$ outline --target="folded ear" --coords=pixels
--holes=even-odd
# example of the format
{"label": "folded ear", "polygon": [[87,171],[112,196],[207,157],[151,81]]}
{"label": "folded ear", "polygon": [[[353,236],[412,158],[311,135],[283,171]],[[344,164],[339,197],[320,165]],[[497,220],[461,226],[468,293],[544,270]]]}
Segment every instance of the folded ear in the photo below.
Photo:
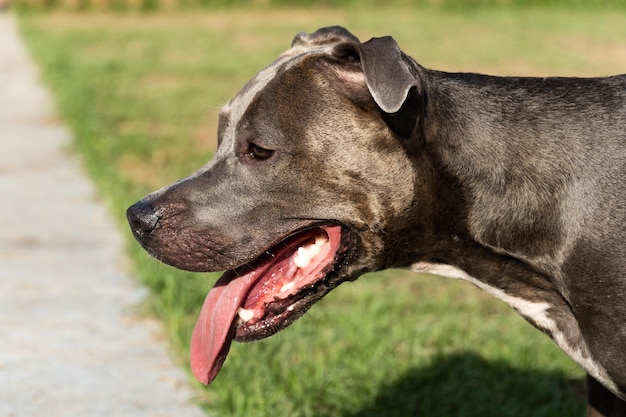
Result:
{"label": "folded ear", "polygon": [[368,88],[377,105],[386,113],[397,113],[402,107],[413,88],[419,88],[419,80],[410,70],[403,58],[399,46],[391,36],[379,38],[374,38],[358,46],[362,67]]}
{"label": "folded ear", "polygon": [[346,29],[340,26],[332,26],[328,27],[322,28],[311,34],[307,34],[303,32],[297,34],[294,38],[291,45],[292,47],[322,45],[333,44],[343,42],[348,42],[359,43],[359,40],[351,33]]}

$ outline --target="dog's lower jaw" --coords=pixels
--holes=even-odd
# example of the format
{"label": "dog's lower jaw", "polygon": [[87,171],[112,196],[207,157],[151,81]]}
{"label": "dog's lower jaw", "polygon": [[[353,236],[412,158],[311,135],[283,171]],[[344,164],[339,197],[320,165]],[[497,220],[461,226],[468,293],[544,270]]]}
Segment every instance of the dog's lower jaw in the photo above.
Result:
{"label": "dog's lower jaw", "polygon": [[296,300],[286,300],[288,304],[280,308],[281,309],[253,324],[249,325],[242,323],[237,326],[235,332],[235,340],[239,342],[254,342],[271,336],[286,328],[306,313],[310,307],[330,291],[329,290],[314,296],[310,295]]}

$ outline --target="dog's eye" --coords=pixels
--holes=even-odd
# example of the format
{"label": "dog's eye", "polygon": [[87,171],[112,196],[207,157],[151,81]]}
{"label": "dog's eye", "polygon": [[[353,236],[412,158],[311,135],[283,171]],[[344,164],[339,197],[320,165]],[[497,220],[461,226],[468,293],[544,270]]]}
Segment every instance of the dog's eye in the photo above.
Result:
{"label": "dog's eye", "polygon": [[248,144],[248,149],[245,155],[252,159],[260,160],[264,160],[269,158],[273,155],[275,151],[263,148],[253,143]]}

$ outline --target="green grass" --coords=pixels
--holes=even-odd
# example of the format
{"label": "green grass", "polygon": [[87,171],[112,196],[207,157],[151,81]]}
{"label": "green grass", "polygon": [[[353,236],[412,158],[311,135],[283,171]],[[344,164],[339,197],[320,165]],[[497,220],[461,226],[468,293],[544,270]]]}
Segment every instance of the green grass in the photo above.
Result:
{"label": "green grass", "polygon": [[[404,49],[424,65],[441,69],[523,75],[602,75],[626,71],[626,16],[609,11],[523,10],[483,10],[459,14],[447,11],[408,9],[280,11],[227,11],[206,13],[133,15],[81,14],[24,15],[20,24],[31,51],[42,68],[45,82],[52,87],[62,117],[75,134],[75,147],[129,240],[134,272],[151,290],[150,310],[164,321],[177,359],[186,370],[189,335],[204,298],[217,275],[180,272],[151,260],[132,240],[124,225],[124,209],[147,192],[193,172],[208,160],[214,148],[217,110],[246,80],[288,46],[294,33],[336,23],[346,25],[361,38],[392,33]],[[583,414],[583,372],[545,337],[498,301],[461,282],[403,272],[387,272],[365,276],[334,291],[289,329],[267,340],[251,344],[235,344],[219,378],[207,389],[197,384],[198,400],[214,415],[225,416],[515,416],[572,416]]]}

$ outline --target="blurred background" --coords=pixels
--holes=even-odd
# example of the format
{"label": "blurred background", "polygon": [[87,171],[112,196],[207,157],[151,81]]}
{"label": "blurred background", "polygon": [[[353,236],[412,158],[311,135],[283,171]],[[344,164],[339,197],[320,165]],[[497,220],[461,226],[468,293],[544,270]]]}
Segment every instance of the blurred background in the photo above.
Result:
{"label": "blurred background", "polygon": [[[336,24],[345,26],[363,41],[375,36],[392,35],[403,50],[425,67],[441,70],[524,76],[600,76],[626,72],[626,2],[619,0],[392,0],[386,1],[232,0],[14,0],[10,6],[18,16],[20,30],[53,95],[57,110],[74,135],[73,151],[81,157],[127,241],[132,273],[151,291],[144,311],[164,321],[168,342],[182,368],[188,370],[188,345],[192,328],[205,296],[218,276],[177,271],[147,257],[126,231],[124,209],[148,192],[194,172],[210,158],[215,148],[218,109],[253,75],[289,47],[294,34]],[[400,270],[367,275],[334,291],[289,329],[267,340],[251,344],[235,344],[218,379],[207,388],[192,381],[197,399],[211,416],[263,416],[574,416],[584,414],[584,373],[545,337],[504,305],[465,283]]]}

